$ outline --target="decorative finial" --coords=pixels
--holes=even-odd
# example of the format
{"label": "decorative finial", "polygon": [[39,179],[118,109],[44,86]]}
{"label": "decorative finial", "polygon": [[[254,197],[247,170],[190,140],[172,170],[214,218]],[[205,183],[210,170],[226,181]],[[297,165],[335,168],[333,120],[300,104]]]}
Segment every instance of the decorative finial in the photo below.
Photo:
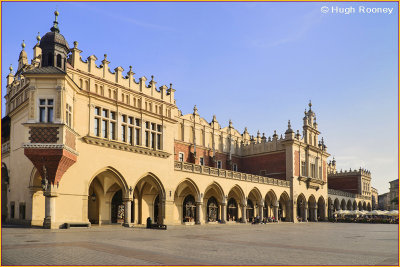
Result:
{"label": "decorative finial", "polygon": [[36,39],[38,42],[39,45],[41,39],[40,32],[38,32],[38,34],[36,38]]}
{"label": "decorative finial", "polygon": [[10,64],[9,71],[10,69],[10,74],[12,74],[13,70],[12,64]]}
{"label": "decorative finial", "polygon": [[75,41],[72,43],[74,44],[74,48],[77,49],[78,45],[78,43],[79,42]]}
{"label": "decorative finial", "polygon": [[151,75],[151,82],[155,81],[154,80],[154,75]]}
{"label": "decorative finial", "polygon": [[104,60],[107,60],[107,54],[104,54]]}
{"label": "decorative finial", "polygon": [[309,100],[309,105],[308,103],[309,106],[310,111],[311,110],[312,104],[311,100]]}
{"label": "decorative finial", "polygon": [[198,110],[196,105],[194,105],[193,112],[193,114],[197,114],[197,112]]}
{"label": "decorative finial", "polygon": [[172,89],[172,83],[170,83],[170,89]]}
{"label": "decorative finial", "polygon": [[229,127],[232,128],[232,122],[230,118],[229,121]]}
{"label": "decorative finial", "polygon": [[24,42],[24,39],[21,45],[23,51],[25,47],[26,46]]}
{"label": "decorative finial", "polygon": [[129,71],[132,72],[132,66],[129,66]]}
{"label": "decorative finial", "polygon": [[56,10],[54,13],[55,17],[55,20],[53,22],[53,27],[51,29],[52,32],[55,32],[59,33],[60,31],[58,27],[58,19],[57,21],[59,14],[60,13]]}

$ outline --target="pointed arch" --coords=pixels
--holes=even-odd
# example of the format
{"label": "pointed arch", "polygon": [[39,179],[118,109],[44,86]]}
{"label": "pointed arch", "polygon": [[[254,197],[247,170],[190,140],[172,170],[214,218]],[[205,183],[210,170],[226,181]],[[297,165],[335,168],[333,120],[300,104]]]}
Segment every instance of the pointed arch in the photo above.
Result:
{"label": "pointed arch", "polygon": [[346,210],[346,203],[345,199],[342,199],[341,204],[341,206],[340,206],[342,210]]}
{"label": "pointed arch", "polygon": [[117,179],[119,185],[120,185],[124,195],[127,195],[129,191],[129,188],[127,183],[125,179],[121,173],[117,170],[114,168],[110,166],[108,166],[101,169],[96,172],[95,173],[89,181],[86,188],[85,193],[89,191],[89,187],[94,179],[100,175],[108,172],[114,175]]}
{"label": "pointed arch", "polygon": [[352,210],[352,203],[350,199],[347,201],[347,208],[346,206],[347,210]]}
{"label": "pointed arch", "polygon": [[236,203],[241,205],[244,204],[246,197],[246,196],[242,188],[237,184],[235,184],[229,191],[227,196],[228,196],[227,202],[230,198],[234,197],[238,203]]}
{"label": "pointed arch", "polygon": [[150,184],[155,185],[159,189],[163,199],[164,197],[165,199],[165,190],[163,185],[161,181],[156,175],[151,172],[147,172],[139,178],[134,187],[134,188],[139,187],[139,185],[145,181],[149,182]]}
{"label": "pointed arch", "polygon": [[204,196],[206,196],[206,193],[211,190],[214,189],[217,193],[218,198],[221,198],[217,201],[223,202],[224,197],[225,195],[223,190],[219,183],[218,183],[214,181],[208,185],[204,191]]}
{"label": "pointed arch", "polygon": [[250,197],[250,196],[252,193],[255,197],[257,201],[262,201],[262,195],[260,191],[257,187],[253,187],[250,191],[248,197],[249,199]]}
{"label": "pointed arch", "polygon": [[182,192],[185,188],[184,186],[185,184],[194,192],[195,196],[195,201],[198,202],[200,201],[200,191],[198,187],[195,182],[191,179],[189,178],[185,178],[179,182],[175,190],[175,195],[180,196]]}

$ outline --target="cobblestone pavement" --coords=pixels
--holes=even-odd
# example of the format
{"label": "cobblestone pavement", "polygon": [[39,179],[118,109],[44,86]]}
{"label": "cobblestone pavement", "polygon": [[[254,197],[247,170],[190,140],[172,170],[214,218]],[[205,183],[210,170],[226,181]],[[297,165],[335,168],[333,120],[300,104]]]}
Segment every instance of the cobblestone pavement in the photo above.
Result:
{"label": "cobblestone pavement", "polygon": [[89,229],[70,229],[50,230],[26,228],[2,228],[2,265],[398,265],[398,225],[329,223],[321,222],[319,223],[284,223],[261,225],[246,225],[240,224],[189,226],[170,226],[167,231],[161,230],[150,230],[142,228],[124,228],[120,226],[111,226],[93,227]]}

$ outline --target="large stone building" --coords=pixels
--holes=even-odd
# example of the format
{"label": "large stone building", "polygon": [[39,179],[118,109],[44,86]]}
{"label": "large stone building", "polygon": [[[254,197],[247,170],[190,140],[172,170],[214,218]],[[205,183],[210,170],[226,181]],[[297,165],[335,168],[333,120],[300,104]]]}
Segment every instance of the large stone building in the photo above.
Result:
{"label": "large stone building", "polygon": [[384,210],[398,210],[399,186],[399,179],[395,179],[397,180],[390,181],[389,184],[389,192],[382,194],[378,196],[379,200],[379,209]]}
{"label": "large stone building", "polygon": [[56,16],[52,29],[42,37],[38,36],[30,64],[23,44],[18,62],[18,69],[14,75],[12,67],[7,77],[6,116],[2,121],[2,193],[2,218],[12,223],[23,223],[57,229],[67,222],[79,222],[97,224],[123,223],[127,226],[145,223],[148,217],[163,224],[188,224],[249,222],[256,217],[274,217],[286,221],[326,220],[337,209],[371,209],[371,174],[365,170],[337,172],[335,160],[327,164],[329,153],[319,130],[311,103],[304,114],[302,134],[292,129],[289,121],[286,133],[279,135],[275,132],[271,138],[259,133],[252,137],[245,128],[241,134],[231,122],[224,128],[215,117],[209,122],[200,116],[195,106],[191,114],[183,115],[175,104],[173,85],[157,87],[154,79],[147,81],[146,77],[135,79],[131,66],[125,74],[122,66],[110,71],[107,54],[97,66],[97,57],[93,55],[83,60],[76,41],[71,48],[60,32]]}

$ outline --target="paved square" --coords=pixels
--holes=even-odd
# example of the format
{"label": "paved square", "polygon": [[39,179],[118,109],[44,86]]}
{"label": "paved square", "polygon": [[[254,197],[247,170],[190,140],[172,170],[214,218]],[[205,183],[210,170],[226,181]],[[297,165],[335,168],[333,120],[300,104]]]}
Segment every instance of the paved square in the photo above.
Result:
{"label": "paved square", "polygon": [[49,230],[24,228],[2,228],[2,265],[398,265],[398,225],[327,223],[319,223],[285,223],[261,225],[230,225],[172,226],[166,231],[137,228],[131,229],[118,226],[93,227],[89,229]]}

